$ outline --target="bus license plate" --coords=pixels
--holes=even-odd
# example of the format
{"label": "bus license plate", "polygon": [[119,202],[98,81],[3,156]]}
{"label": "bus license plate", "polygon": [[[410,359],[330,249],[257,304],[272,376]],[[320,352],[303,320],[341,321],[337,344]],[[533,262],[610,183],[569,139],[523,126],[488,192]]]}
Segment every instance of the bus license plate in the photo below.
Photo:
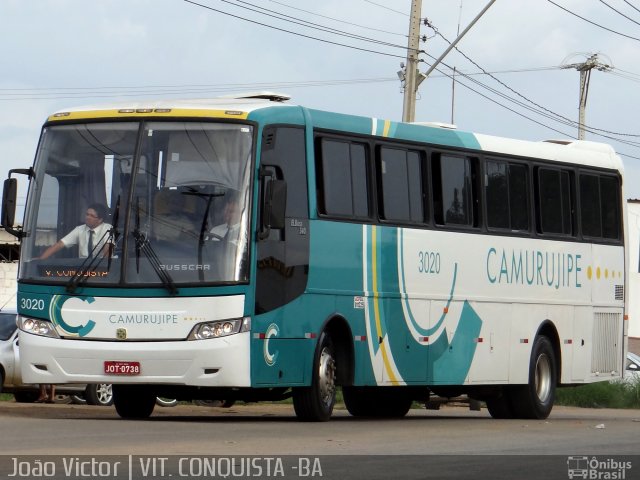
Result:
{"label": "bus license plate", "polygon": [[104,361],[104,370],[105,374],[116,375],[140,375],[140,362],[116,361]]}

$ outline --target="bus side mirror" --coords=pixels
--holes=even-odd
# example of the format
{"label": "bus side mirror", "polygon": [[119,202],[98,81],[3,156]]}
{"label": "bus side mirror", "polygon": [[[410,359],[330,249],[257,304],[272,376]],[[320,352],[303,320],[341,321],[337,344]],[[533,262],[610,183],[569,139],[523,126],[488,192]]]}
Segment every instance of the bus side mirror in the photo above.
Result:
{"label": "bus side mirror", "polygon": [[31,180],[36,175],[32,167],[27,169],[12,169],[8,171],[9,176],[4,182],[0,220],[2,225],[7,232],[21,239],[25,235],[22,229],[14,229],[16,206],[18,184],[16,179],[11,177],[13,173],[27,175]]}
{"label": "bus side mirror", "polygon": [[269,236],[271,229],[281,229],[285,227],[286,192],[287,188],[286,181],[276,179],[272,177],[266,181],[264,198],[261,230],[259,236],[260,239],[265,239]]}
{"label": "bus side mirror", "polygon": [[15,222],[15,217],[17,194],[17,180],[14,178],[7,178],[4,182],[4,187],[3,191],[1,220],[2,226],[12,228]]}

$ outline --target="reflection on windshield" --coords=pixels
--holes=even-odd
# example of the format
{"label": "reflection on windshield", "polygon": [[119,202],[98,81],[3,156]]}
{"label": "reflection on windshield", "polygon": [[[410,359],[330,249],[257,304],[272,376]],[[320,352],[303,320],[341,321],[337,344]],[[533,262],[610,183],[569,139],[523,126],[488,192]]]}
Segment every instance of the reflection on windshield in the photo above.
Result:
{"label": "reflection on windshield", "polygon": [[[246,125],[194,122],[153,122],[142,124],[131,122],[55,126],[45,130],[37,157],[36,178],[30,192],[25,228],[29,234],[22,246],[20,275],[22,279],[66,283],[71,292],[80,285],[109,284],[161,285],[174,294],[177,285],[200,282],[241,282],[247,279],[250,162],[252,149],[252,128]],[[137,144],[141,154],[134,156]]]}

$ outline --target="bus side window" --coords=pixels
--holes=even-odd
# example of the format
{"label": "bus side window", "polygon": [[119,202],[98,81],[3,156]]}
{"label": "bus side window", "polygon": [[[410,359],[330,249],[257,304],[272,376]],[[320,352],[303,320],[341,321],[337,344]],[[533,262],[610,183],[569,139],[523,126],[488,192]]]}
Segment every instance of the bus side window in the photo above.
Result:
{"label": "bus side window", "polygon": [[513,231],[529,231],[529,193],[528,170],[526,165],[496,160],[487,160],[485,164],[485,180],[484,185],[486,204],[487,226],[491,229],[503,229]]}
{"label": "bus side window", "polygon": [[385,147],[379,147],[377,163],[379,188],[382,203],[379,209],[384,220],[406,223],[414,223],[421,224],[425,222],[423,170],[424,161],[420,152],[399,148]]}
{"label": "bus side window", "polygon": [[450,226],[477,226],[477,207],[473,163],[471,158],[442,154],[434,154],[433,168],[434,214],[436,224]]}
{"label": "bus side window", "polygon": [[620,228],[621,223],[620,218],[619,180],[615,176],[586,173],[580,173],[579,178],[580,206],[580,222],[583,236],[596,239],[617,240],[621,239]]}
{"label": "bus side window", "polygon": [[544,234],[573,236],[575,232],[574,228],[575,196],[572,184],[572,173],[565,169],[538,167],[536,176],[538,232]]}
{"label": "bus side window", "polygon": [[321,138],[318,159],[319,174],[317,177],[319,182],[318,191],[318,206],[320,213],[335,217],[366,219],[370,217],[371,212],[368,192],[369,176],[367,165],[367,145],[343,140]]}

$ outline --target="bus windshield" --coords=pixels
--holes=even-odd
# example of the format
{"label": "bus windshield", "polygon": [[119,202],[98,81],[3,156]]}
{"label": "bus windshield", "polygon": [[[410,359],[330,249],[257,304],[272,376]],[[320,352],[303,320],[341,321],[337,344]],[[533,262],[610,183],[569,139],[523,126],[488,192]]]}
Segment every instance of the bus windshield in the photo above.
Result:
{"label": "bus windshield", "polygon": [[111,285],[162,286],[174,291],[179,284],[247,282],[250,179],[254,129],[249,125],[234,123],[156,122],[109,122],[57,125],[44,128],[36,161],[36,176],[30,190],[24,228],[26,234],[22,245],[20,277],[23,281],[67,284],[71,291],[82,285]]}

